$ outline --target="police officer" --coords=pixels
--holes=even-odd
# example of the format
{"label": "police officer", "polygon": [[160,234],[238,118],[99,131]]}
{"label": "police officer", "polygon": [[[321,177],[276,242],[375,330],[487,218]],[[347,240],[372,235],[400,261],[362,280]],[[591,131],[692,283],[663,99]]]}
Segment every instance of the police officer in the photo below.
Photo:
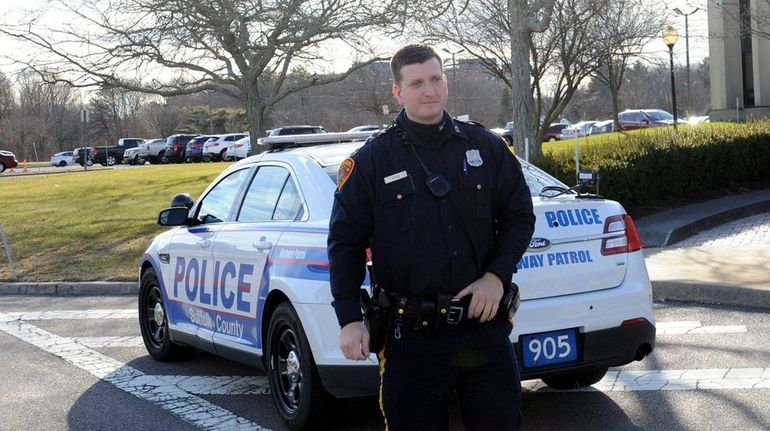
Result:
{"label": "police officer", "polygon": [[498,312],[500,302],[534,230],[532,203],[519,163],[499,137],[480,125],[455,120],[444,110],[449,92],[440,57],[427,45],[407,45],[392,56],[393,96],[403,108],[390,128],[370,140],[340,166],[328,241],[332,291],[341,332],[340,345],[346,359],[363,360],[369,358],[369,335],[363,322],[358,293],[365,277],[366,248],[370,248],[376,279],[394,304],[394,325],[379,353],[381,380],[380,403],[388,430],[448,430],[449,423],[448,404],[456,392],[466,430],[515,430],[521,426],[521,385],[516,359],[508,337],[513,326],[505,312]]}

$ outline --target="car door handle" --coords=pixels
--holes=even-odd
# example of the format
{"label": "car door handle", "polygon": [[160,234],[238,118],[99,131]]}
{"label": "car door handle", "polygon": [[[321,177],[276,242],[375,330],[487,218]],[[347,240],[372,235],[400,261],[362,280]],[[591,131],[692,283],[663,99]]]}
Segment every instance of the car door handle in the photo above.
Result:
{"label": "car door handle", "polygon": [[209,248],[211,244],[211,241],[208,239],[203,239],[205,240],[201,240],[197,241],[197,244],[202,248]]}
{"label": "car door handle", "polygon": [[251,243],[255,249],[263,251],[272,248],[272,243],[264,238],[261,238],[259,241]]}

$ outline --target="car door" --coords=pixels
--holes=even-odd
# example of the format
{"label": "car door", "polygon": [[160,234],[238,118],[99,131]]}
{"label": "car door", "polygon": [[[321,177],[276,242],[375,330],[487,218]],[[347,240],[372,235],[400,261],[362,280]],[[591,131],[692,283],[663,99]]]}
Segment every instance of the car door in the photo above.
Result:
{"label": "car door", "polygon": [[230,313],[217,318],[217,329],[214,335],[214,340],[218,353],[228,357],[228,350],[246,351],[261,354],[260,322],[259,315],[268,292],[269,272],[268,267],[283,231],[302,214],[302,202],[295,182],[287,165],[266,164],[258,167],[253,179],[246,191],[235,222],[226,225],[218,232],[213,251],[215,260],[220,263],[221,270],[219,284],[222,302],[228,301]]}
{"label": "car door", "polygon": [[168,303],[169,325],[180,331],[207,341],[211,343],[213,333],[216,327],[216,315],[220,310],[214,296],[216,290],[215,275],[216,268],[212,252],[216,235],[222,228],[230,223],[236,211],[236,205],[252,169],[247,167],[232,172],[210,188],[205,195],[193,209],[192,218],[196,221],[188,226],[182,226],[175,233],[169,245],[168,250],[171,271],[166,271],[163,275],[166,296]]}

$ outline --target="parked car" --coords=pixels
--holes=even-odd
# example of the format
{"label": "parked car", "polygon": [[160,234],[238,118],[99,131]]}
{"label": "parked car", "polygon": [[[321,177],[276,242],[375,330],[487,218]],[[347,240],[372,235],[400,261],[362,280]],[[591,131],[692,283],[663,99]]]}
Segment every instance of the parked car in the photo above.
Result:
{"label": "parked car", "polygon": [[122,138],[118,140],[117,145],[111,146],[95,146],[92,151],[91,156],[95,163],[99,163],[105,166],[113,166],[122,163],[126,149],[139,147],[140,145],[144,143],[144,139],[138,138]]}
{"label": "parked car", "polygon": [[513,145],[513,138],[514,122],[511,121],[506,123],[503,128],[496,128],[490,129],[491,131],[500,136],[501,136],[508,146]]}
{"label": "parked car", "polygon": [[371,131],[375,131],[380,130],[380,126],[376,124],[369,124],[371,125],[367,125],[357,126],[350,129],[346,132],[354,132]]}
{"label": "parked car", "polygon": [[[328,396],[347,397],[376,394],[380,380],[376,351],[367,361],[347,361],[339,348],[339,326],[332,306],[327,249],[328,226],[340,163],[363,144],[359,142],[337,144],[316,141],[317,145],[264,152],[232,164],[206,188],[196,203],[187,195],[175,195],[171,207],[161,211],[156,221],[170,229],[154,238],[139,262],[138,318],[145,347],[152,358],[162,361],[178,359],[194,360],[190,348],[198,348],[265,369],[276,409],[291,430],[314,427],[313,417],[324,410]],[[653,351],[656,333],[651,284],[646,269],[640,236],[630,216],[618,202],[595,196],[587,199],[535,166],[520,159],[537,218],[534,235],[511,280],[520,286],[521,302],[509,340],[518,358],[522,379],[541,379],[554,389],[571,389],[589,386],[601,380],[609,368],[641,360]],[[389,183],[388,194],[403,196],[408,206],[415,180]],[[412,220],[399,220],[407,229]]]}
{"label": "parked car", "polygon": [[18,162],[14,153],[10,151],[0,150],[0,173],[4,172],[6,169],[10,169],[18,166]]}
{"label": "parked car", "polygon": [[208,141],[217,139],[220,135],[202,135],[196,137],[192,139],[186,144],[185,155],[185,163],[202,162],[202,152],[204,143]]}
{"label": "parked car", "polygon": [[227,149],[234,144],[234,142],[249,135],[243,131],[242,133],[234,133],[218,135],[216,139],[210,139],[203,144],[202,155],[204,161],[225,161]]}
{"label": "parked car", "polygon": [[291,135],[310,134],[329,133],[324,127],[320,126],[298,125],[290,126],[275,128],[270,130],[266,135],[271,137],[276,136]]}
{"label": "parked car", "polygon": [[142,150],[142,146],[131,148],[124,150],[122,163],[133,165],[142,165],[146,162],[145,158],[141,156]]}
{"label": "parked car", "polygon": [[622,130],[631,130],[643,128],[666,126],[673,125],[674,119],[673,115],[663,110],[657,109],[633,109],[626,110],[618,114],[619,123]]}
{"label": "parked car", "polygon": [[89,166],[93,165],[92,153],[93,147],[90,146],[86,147],[81,147],[73,149],[73,157],[74,161],[82,166]]}
{"label": "parked car", "polygon": [[179,163],[184,162],[187,143],[198,135],[186,134],[177,134],[167,137],[164,149],[159,152],[157,157],[160,163]]}
{"label": "parked car", "polygon": [[570,125],[562,129],[560,139],[566,139],[578,137],[587,136],[590,132],[591,126],[597,121],[580,121],[580,122]]}
{"label": "parked car", "polygon": [[569,126],[568,124],[558,123],[552,123],[545,132],[543,136],[543,141],[553,142],[561,139],[561,134],[564,129]]}
{"label": "parked car", "polygon": [[75,165],[75,160],[73,156],[73,151],[66,151],[57,153],[51,156],[50,163],[53,166],[64,167],[70,165]]}
{"label": "parked car", "polygon": [[605,121],[600,121],[593,124],[590,129],[590,135],[594,135],[599,134],[613,132],[614,130],[614,120],[603,120]]}
{"label": "parked car", "polygon": [[227,150],[225,157],[229,160],[233,160],[237,161],[247,157],[251,149],[250,137],[247,136],[237,141],[231,146]]}

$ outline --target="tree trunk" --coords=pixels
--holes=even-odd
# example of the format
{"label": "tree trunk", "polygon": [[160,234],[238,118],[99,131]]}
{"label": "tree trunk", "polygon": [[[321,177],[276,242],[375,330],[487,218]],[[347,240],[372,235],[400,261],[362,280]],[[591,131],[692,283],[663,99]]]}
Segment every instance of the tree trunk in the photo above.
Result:
{"label": "tree trunk", "polygon": [[257,148],[257,140],[265,135],[264,130],[264,115],[266,107],[261,103],[256,83],[244,85],[243,97],[242,101],[246,109],[246,116],[248,120],[251,148],[248,155],[252,155],[257,154],[263,150]]}
{"label": "tree trunk", "polygon": [[508,8],[510,16],[511,64],[511,96],[514,126],[513,133],[513,144],[517,155],[525,159],[525,139],[529,139],[529,161],[535,161],[540,158],[542,143],[538,142],[536,138],[535,106],[531,84],[530,61],[530,31],[527,13],[528,7],[526,0],[508,0]]}
{"label": "tree trunk", "polygon": [[608,82],[612,100],[613,126],[613,131],[620,131],[620,125],[618,115],[619,111],[618,104],[618,96],[620,84],[621,83],[615,82],[619,79],[615,76],[614,70],[612,57],[611,56],[608,66]]}

